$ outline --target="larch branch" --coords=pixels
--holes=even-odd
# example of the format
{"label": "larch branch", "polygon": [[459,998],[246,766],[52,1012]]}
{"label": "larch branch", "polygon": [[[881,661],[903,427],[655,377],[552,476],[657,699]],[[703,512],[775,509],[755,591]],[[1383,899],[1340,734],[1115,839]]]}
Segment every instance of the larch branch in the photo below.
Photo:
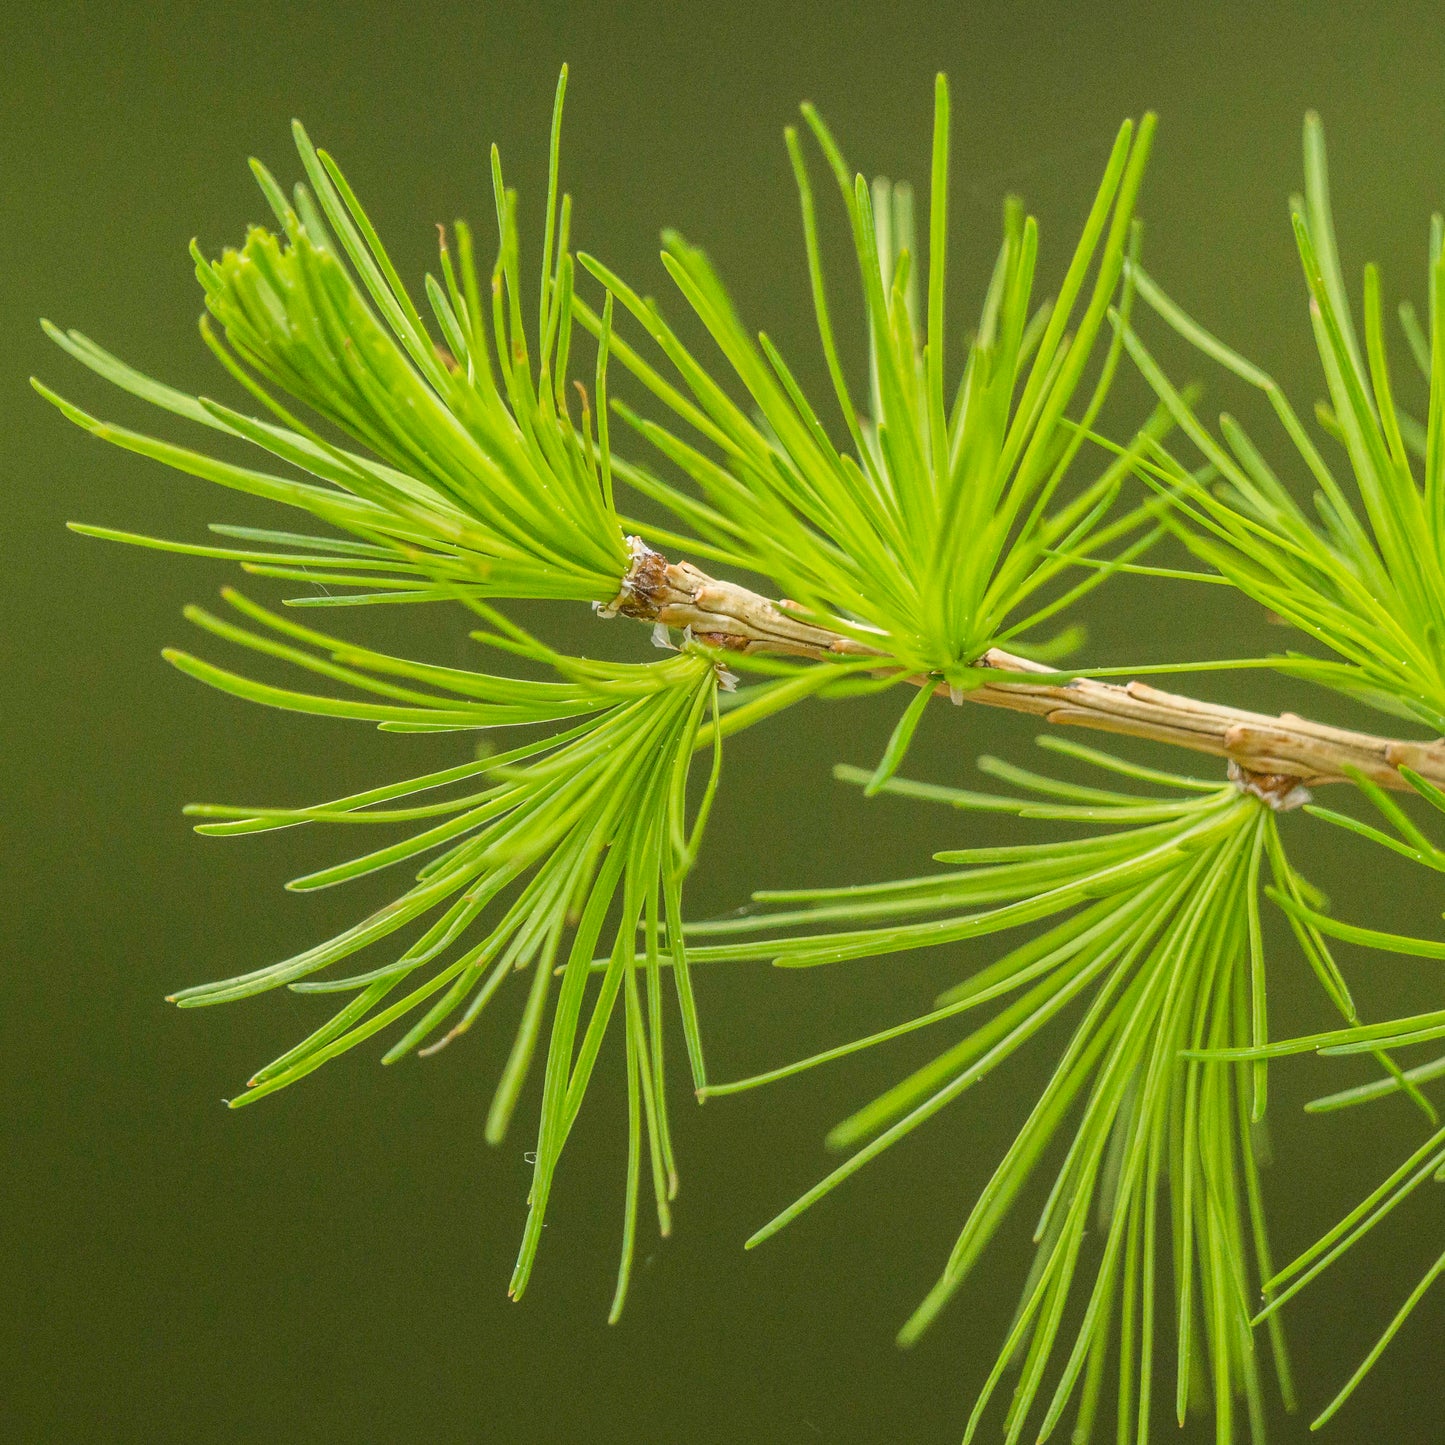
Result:
{"label": "larch branch", "polygon": [[[1290,713],[1272,715],[1200,700],[1135,681],[1119,684],[1085,678],[1045,681],[1028,679],[1051,669],[999,649],[990,649],[976,664],[1000,673],[999,679],[963,692],[964,701],[1030,714],[1052,724],[1089,728],[1163,743],[1229,760],[1241,785],[1278,807],[1291,807],[1303,799],[1302,788],[1350,780],[1357,773],[1388,789],[1409,788],[1398,770],[1402,765],[1445,787],[1445,739],[1426,742],[1392,738],[1330,726]],[[690,631],[704,642],[733,651],[823,659],[874,654],[867,645],[791,613],[786,603],[776,603],[738,584],[714,578],[687,561],[673,562],[632,537],[633,562],[617,599],[602,612]]]}

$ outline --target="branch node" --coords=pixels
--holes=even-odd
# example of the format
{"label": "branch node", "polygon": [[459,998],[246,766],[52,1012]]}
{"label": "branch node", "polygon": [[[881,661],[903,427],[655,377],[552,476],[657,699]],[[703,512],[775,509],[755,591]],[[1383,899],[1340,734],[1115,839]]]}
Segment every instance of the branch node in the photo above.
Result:
{"label": "branch node", "polygon": [[1228,779],[1243,793],[1253,796],[1276,812],[1292,811],[1311,801],[1311,793],[1296,777],[1286,774],[1253,771],[1231,758],[1228,763]]}
{"label": "branch node", "polygon": [[601,618],[610,619],[620,615],[646,620],[657,620],[657,594],[665,586],[668,564],[665,557],[651,548],[639,536],[631,535],[626,538],[631,560],[627,571],[621,580],[620,591],[611,602],[605,604],[593,603],[594,609]]}

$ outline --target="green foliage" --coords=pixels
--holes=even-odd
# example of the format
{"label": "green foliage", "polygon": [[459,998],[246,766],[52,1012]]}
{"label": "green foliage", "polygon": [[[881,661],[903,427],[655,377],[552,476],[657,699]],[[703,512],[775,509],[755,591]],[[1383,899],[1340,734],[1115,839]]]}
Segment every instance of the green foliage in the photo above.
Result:
{"label": "green foliage", "polygon": [[[828,1141],[848,1158],[748,1241],[764,1240],[1053,1027],[1066,1034],[1051,1076],[967,1217],[941,1275],[899,1334],[910,1344],[972,1275],[1012,1209],[1047,1183],[1021,1302],[966,1429],[972,1439],[1007,1371],[1017,1370],[1005,1435],[1049,1437],[1070,1413],[1080,1442],[1111,1412],[1120,1445],[1148,1439],[1157,1400],[1211,1410],[1217,1442],[1263,1437],[1267,1370],[1253,1327],[1263,1323],[1278,1389],[1293,1398],[1278,1308],[1445,1164],[1445,1133],[1436,1133],[1320,1243],[1276,1273],[1268,1250],[1262,1170],[1269,1059],[1310,1049],[1372,1055],[1382,1076],[1315,1102],[1325,1112],[1404,1092],[1437,1124],[1421,1086],[1445,1074],[1445,1058],[1402,1071],[1387,1051],[1445,1038],[1445,1010],[1363,1024],[1327,940],[1445,958],[1445,946],[1339,921],[1290,862],[1268,788],[1187,778],[1050,738],[1043,745],[1127,781],[1080,784],[983,759],[1009,794],[963,791],[894,777],[931,697],[999,682],[989,648],[1058,657],[1079,632],[1038,640],[1039,629],[1121,571],[1234,585],[1335,655],[1273,658],[1273,665],[1441,731],[1445,724],[1445,332],[1441,220],[1431,228],[1429,336],[1405,307],[1404,331],[1430,386],[1423,423],[1394,402],[1376,271],[1366,268],[1361,347],[1336,254],[1319,122],[1306,121],[1306,191],[1292,211],[1329,398],[1319,423],[1345,449],[1357,506],[1274,381],[1186,316],[1140,267],[1134,214],[1154,123],[1122,126],[1055,299],[1036,297],[1037,225],[1011,198],[996,264],[969,333],[948,321],[949,93],[937,80],[924,269],[909,186],[854,174],[811,106],[802,115],[838,188],[858,269],[868,361],[866,401],[841,360],[803,141],[788,129],[818,332],[841,426],[835,435],[769,337],[748,331],[704,251],[667,232],[662,264],[727,371],[719,381],[652,302],[595,257],[572,257],[570,199],[558,189],[565,68],[556,94],[535,313],[525,302],[517,201],[491,152],[499,245],[485,305],[469,227],[458,221],[418,308],[338,166],[295,127],[306,182],[287,195],[262,165],[252,167],[276,220],[213,260],[195,250],[206,344],[260,414],[183,393],[141,374],[77,332],[46,328],[63,350],[124,392],[207,430],[214,453],[100,420],[37,382],[39,392],[90,433],[195,477],[307,512],[320,533],[214,524],[223,544],[163,540],[87,525],[88,535],[237,562],[251,574],[306,584],[291,607],[451,601],[484,622],[472,639],[509,666],[485,672],[392,656],[302,626],[227,589],[228,617],[187,609],[208,634],[320,680],[320,692],[251,677],[177,651],[165,655],[191,677],[249,702],[406,732],[479,735],[462,761],[310,806],[194,806],[200,833],[227,835],[315,825],[383,828],[385,841],[289,884],[303,891],[405,870],[391,901],[293,957],[174,995],[187,1008],[284,988],[340,1007],[256,1076],[234,1106],[271,1095],[372,1036],[391,1030],[383,1062],[434,1052],[470,1029],[513,973],[527,973],[516,1033],[487,1117],[488,1140],[505,1135],[540,1054],[537,1153],[512,1294],[526,1289],[562,1154],[611,1031],[627,1083],[627,1177],[614,1320],[627,1294],[645,1174],[663,1234],[678,1182],[667,1107],[666,1015],[675,1002],[693,1087],[702,1098],[748,1090],[934,1025],[957,1032],[936,1057],[838,1125]],[[878,767],[838,774],[875,792],[1045,823],[1040,841],[945,851],[946,871],[857,887],[759,893],[760,914],[686,924],[682,884],[697,860],[727,736],[808,699],[849,695],[916,683]],[[693,967],[764,961],[801,969],[1036,928],[915,1016],[756,1077],[710,1085],[704,1067]],[[518,598],[588,602],[605,617],[636,597],[639,537],[769,581],[798,617],[838,635],[785,660],[736,638],[653,632],[667,654],[624,664],[563,655],[497,609]],[[1133,329],[1136,296],[1226,370],[1266,393],[1316,490],[1307,508],[1230,416],[1211,431]],[[1271,1040],[1261,897],[1273,898],[1343,1028],[1299,1040]],[[1443,873],[1445,854],[1377,786],[1359,780],[1393,831],[1315,805],[1317,817]],[[1127,443],[1099,436],[1101,411],[1126,348],[1159,395],[1161,407]],[[1163,525],[1177,529],[1212,572],[1135,565]],[[608,395],[611,357],[662,407],[662,422]],[[1334,1413],[1445,1265],[1441,1257],[1324,1417]],[[613,453],[612,412],[650,449],[653,465]],[[1091,481],[1072,483],[1086,441],[1113,453]],[[1164,444],[1176,424],[1204,459],[1197,471]],[[1406,771],[1426,800],[1445,811],[1445,793]],[[572,373],[585,346],[592,393]],[[522,730],[494,752],[491,729]]]}
{"label": "green foliage", "polygon": [[[1151,785],[1150,793],[1068,783],[985,758],[984,770],[1022,790],[1024,796],[984,794],[894,780],[886,790],[960,807],[1104,829],[1079,839],[953,850],[936,855],[961,870],[862,888],[759,894],[775,912],[689,929],[690,939],[787,927],[810,931],[757,941],[693,944],[694,963],[765,957],[801,968],[981,937],[1037,921],[1049,927],[940,996],[934,1010],[870,1036],[736,1084],[710,1086],[710,1096],[756,1086],[997,1003],[991,1017],[834,1129],[828,1143],[854,1152],[828,1176],[753,1236],[758,1244],[978,1083],[1069,1009],[1077,1018],[1046,1087],[970,1213],[940,1278],[899,1334],[911,1344],[973,1273],[993,1236],[1047,1158],[1063,1154],[1035,1232],[1037,1255],[1013,1324],[969,1423],[968,1440],[1009,1367],[1020,1372],[1005,1423],[1008,1441],[1021,1439],[1036,1405],[1043,1407],[1038,1439],[1052,1434],[1072,1400],[1078,1410],[1077,1439],[1089,1438],[1111,1356],[1118,1360],[1120,1439],[1146,1438],[1161,1374],[1155,1359],[1156,1319],[1165,1313],[1157,1255],[1167,1230],[1174,1267],[1175,1408],[1182,1425],[1188,1406],[1212,1389],[1218,1439],[1230,1438],[1235,1397],[1242,1397],[1256,1437],[1263,1431],[1262,1383],[1242,1273],[1250,1257],[1261,1282],[1272,1275],[1257,1161],[1268,1080],[1256,1052],[1268,1038],[1267,973],[1259,910],[1262,874],[1296,910],[1296,939],[1333,1004],[1353,1020],[1351,999],[1308,904],[1316,894],[1287,861],[1274,812],[1238,789],[1145,769],[1074,744],[1041,737],[1042,745]],[[1286,1401],[1292,1394],[1283,1339],[1274,1320],[1270,1347]],[[1249,1058],[1226,1069],[1187,1054],[1242,1047]]]}
{"label": "green foliage", "polygon": [[[341,697],[262,683],[173,650],[166,657],[191,677],[251,702],[317,715],[370,721],[387,731],[442,733],[508,727],[552,729],[508,750],[305,808],[196,807],[202,832],[227,834],[312,824],[422,825],[401,839],[292,882],[304,891],[423,862],[392,900],[334,938],[242,976],[177,992],[181,1007],[236,1001],[273,988],[350,997],[330,1019],[255,1075],[235,1107],[273,1094],[380,1031],[398,1026],[383,1062],[434,1051],[470,1028],[510,974],[530,969],[531,983],[485,1128],[491,1143],[506,1135],[534,1057],[545,1041],[539,1129],[528,1217],[511,1293],[521,1295],[532,1269],[552,1183],[612,1018],[621,1012],[628,1085],[628,1164],[622,1262],[611,1317],[621,1312],[633,1259],[644,1140],[660,1230],[668,1233],[678,1174],[667,1124],[661,967],[672,971],[694,1088],[706,1083],[700,1031],[680,930],[682,880],[693,864],[719,775],[722,738],[816,693],[857,691],[858,659],[800,667],[757,659],[741,664],[776,676],[731,694],[725,717],[717,693],[737,679],[696,641],[653,663],[614,664],[563,656],[503,617],[487,599],[571,599],[606,609],[621,593],[633,558],[614,504],[606,383],[611,302],[604,303],[595,368],[596,432],[585,387],[576,424],[567,397],[576,310],[569,197],[557,195],[564,68],[555,99],[537,325],[530,344],[523,317],[516,200],[491,152],[500,246],[484,310],[469,227],[456,223],[457,258],[442,237],[442,282],[426,277],[433,336],[338,166],[293,127],[309,186],[298,184],[290,201],[260,163],[251,166],[282,231],[253,227],[243,247],[212,262],[192,247],[207,309],[200,331],[228,374],[277,420],[265,420],[150,380],[78,333],[45,328],[72,357],[138,399],[263,451],[303,476],[263,472],[96,419],[37,382],[39,392],[92,434],[209,481],[304,510],[347,537],[218,524],[212,530],[245,546],[194,545],[79,524],[79,532],[142,546],[237,561],[250,573],[308,584],[292,606],[461,601],[490,624],[473,638],[554,676],[547,682],[436,666],[381,654],[295,624],[228,591],[250,628],[190,608],[189,620],[227,640],[343,685]],[[395,958],[347,977],[312,977],[411,928],[417,932]],[[713,758],[691,831],[685,827],[688,780],[699,747]],[[605,935],[609,962],[595,998],[587,999],[589,963]],[[409,800],[445,788],[441,800]]]}
{"label": "green foliage", "polygon": [[[1305,194],[1291,202],[1291,216],[1309,296],[1309,312],[1330,401],[1316,408],[1321,428],[1343,448],[1358,497],[1356,507],[1275,382],[1188,317],[1141,269],[1133,273],[1138,292],[1166,322],[1208,356],[1267,395],[1315,486],[1312,513],[1302,506],[1236,421],[1224,414],[1216,438],[1167,378],[1123,316],[1116,319],[1131,353],[1207,466],[1195,475],[1159,443],[1151,444],[1150,481],[1171,488],[1177,526],[1192,549],[1240,589],[1335,653],[1333,660],[1292,654],[1276,661],[1280,668],[1353,695],[1377,707],[1445,732],[1445,294],[1441,289],[1443,218],[1432,217],[1428,253],[1428,327],[1423,329],[1409,303],[1400,305],[1401,327],[1428,388],[1423,424],[1398,405],[1391,378],[1378,268],[1364,267],[1362,348],[1356,329],[1336,247],[1322,127],[1313,113],[1304,122]],[[1445,1135],[1439,1131],[1338,1225],[1272,1280],[1282,1291],[1260,1317],[1267,1318],[1429,1178],[1445,1179]],[[1445,1038],[1445,1012],[1434,1013],[1220,1055],[1241,1060],[1313,1049],[1332,1055],[1401,1048]],[[1378,785],[1355,779],[1395,830],[1393,835],[1333,809],[1311,806],[1309,812],[1437,871],[1445,871],[1445,855]],[[1296,897],[1275,896],[1297,925],[1367,948],[1445,959],[1445,945],[1337,921]],[[1315,1100],[1314,1111],[1329,1112],[1417,1088],[1445,1074],[1445,1057]],[[1321,1426],[1344,1404],[1445,1265],[1440,1256],[1349,1381],[1314,1423]],[[1436,808],[1445,808],[1445,794],[1405,766],[1402,775]]]}
{"label": "green foliage", "polygon": [[[1430,1179],[1445,1184],[1445,1128],[1426,1139],[1412,1155],[1330,1231],[1277,1275],[1272,1283],[1282,1289],[1263,1314],[1267,1316],[1288,1301]],[[1421,1015],[1302,1038],[1276,1045],[1269,1052],[1280,1054],[1317,1050],[1326,1056],[1345,1056],[1381,1049],[1408,1048],[1445,1039],[1445,1009]],[[1445,872],[1445,855],[1388,795],[1364,778],[1358,784],[1396,830],[1394,836],[1332,809],[1311,807],[1310,812],[1438,872]],[[1417,939],[1345,923],[1317,911],[1296,898],[1278,898],[1282,906],[1304,926],[1354,944],[1395,953],[1445,959],[1445,942]],[[1418,1065],[1401,1074],[1344,1090],[1313,1102],[1312,1111],[1329,1112],[1387,1097],[1405,1087],[1417,1087],[1445,1074],[1445,1056]],[[1347,1400],[1431,1286],[1445,1271],[1444,1253],[1430,1267],[1345,1386],[1315,1421],[1316,1427],[1328,1421]],[[1408,781],[1435,808],[1445,813],[1445,793],[1409,769],[1401,769]]]}
{"label": "green foliage", "polygon": [[[207,308],[226,340],[203,318],[202,335],[228,371],[277,420],[267,421],[151,381],[78,333],[46,326],[55,342],[104,378],[157,407],[249,444],[307,475],[307,480],[260,471],[100,421],[36,383],[67,417],[101,438],[198,477],[306,511],[361,542],[274,534],[264,539],[295,550],[239,558],[289,575],[367,590],[331,601],[424,601],[462,597],[552,597],[608,603],[630,560],[614,507],[605,420],[594,438],[588,411],[574,424],[567,399],[573,318],[570,198],[556,199],[564,70],[554,115],[534,381],[523,319],[516,194],[506,188],[495,146],[491,158],[501,244],[484,310],[469,228],[458,222],[456,261],[442,236],[442,284],[429,274],[425,287],[437,335],[429,331],[359,202],[333,160],[295,125],[295,139],[312,189],[298,184],[291,201],[258,161],[252,167],[282,234],[253,226],[243,247],[210,262],[192,246]],[[338,445],[296,413],[279,391],[365,450]],[[605,406],[607,347],[601,346],[596,369],[597,394]],[[126,534],[90,527],[92,533],[144,543]]]}
{"label": "green foliage", "polygon": [[[226,600],[261,632],[191,609],[190,620],[219,637],[297,666],[381,702],[298,692],[249,680],[182,653],[167,654],[181,670],[230,694],[287,710],[370,721],[394,731],[456,731],[570,722],[567,728],[477,760],[304,808],[192,806],[203,833],[232,835],[314,824],[408,828],[402,838],[289,883],[296,891],[329,887],[399,865],[417,869],[399,896],[332,939],[242,976],[186,989],[173,996],[182,1007],[225,1003],[283,986],[300,993],[346,996],[344,1006],[302,1041],[256,1073],[233,1108],[274,1093],[392,1024],[407,1024],[382,1057],[389,1064],[418,1051],[432,1053],[469,1029],[509,976],[530,969],[531,980],[513,1047],[487,1115],[486,1136],[493,1144],[505,1136],[538,1044],[546,1034],[544,1084],[528,1222],[511,1292],[520,1296],[530,1274],[552,1181],[610,1022],[620,1011],[626,1047],[629,1155],[624,1256],[613,1313],[625,1297],[634,1237],[644,1121],[658,1222],[666,1234],[677,1177],[666,1116],[660,937],[665,920],[679,920],[681,889],[717,779],[716,763],[691,836],[684,822],[688,773],[702,732],[715,710],[717,672],[711,659],[693,648],[651,665],[599,663],[561,657],[496,617],[501,632],[477,638],[547,665],[565,681],[535,681],[432,666],[374,653],[290,622],[230,592]],[[695,1085],[706,1082],[696,1012],[681,934],[673,927],[667,949]],[[425,927],[395,958],[351,976],[311,977],[391,938],[413,923]],[[605,929],[612,939],[601,987],[589,1005],[584,994],[590,960]]]}
{"label": "green foliage", "polygon": [[1217,438],[1173,385],[1122,316],[1117,321],[1131,353],[1209,467],[1197,476],[1160,444],[1151,444],[1153,476],[1172,491],[1177,520],[1193,550],[1244,592],[1337,655],[1329,660],[1294,654],[1277,662],[1286,671],[1361,697],[1376,706],[1445,732],[1445,364],[1438,364],[1445,344],[1441,267],[1442,217],[1432,220],[1429,254],[1429,341],[1407,305],[1401,312],[1407,337],[1430,389],[1424,426],[1399,408],[1395,400],[1384,332],[1379,272],[1372,264],[1364,272],[1364,349],[1360,347],[1338,259],[1328,189],[1322,127],[1312,114],[1305,123],[1305,195],[1291,202],[1291,216],[1309,295],[1309,311],[1330,401],[1318,411],[1323,428],[1343,446],[1358,497],[1356,507],[1275,381],[1192,321],[1137,267],[1132,275],[1140,296],[1199,350],[1268,396],[1314,489],[1312,509],[1303,506],[1235,419],[1222,415]]}
{"label": "green foliage", "polygon": [[[1154,117],[1123,125],[1057,298],[1041,305],[1034,299],[1038,228],[1015,198],[1005,208],[1003,245],[956,377],[946,367],[946,243],[948,219],[949,96],[943,76],[936,88],[926,283],[920,285],[911,188],[851,174],[830,132],[809,105],[802,111],[840,190],[860,275],[870,367],[869,410],[855,404],[838,353],[811,184],[797,132],[786,132],[802,206],[803,231],[821,344],[852,450],[839,450],[772,340],[749,333],[705,253],[669,232],[662,258],[668,273],[747,394],[751,415],[734,401],[668,324],[661,310],[592,257],[579,258],[641,326],[681,381],[681,390],[632,347],[614,337],[612,349],[694,439],[619,407],[640,435],[695,485],[701,500],[632,462],[618,473],[688,526],[695,550],[737,569],[762,574],[824,624],[961,690],[981,680],[973,664],[992,645],[1019,641],[1110,575],[1095,571],[1060,594],[1046,592],[1069,569],[1068,555],[1101,547],[1138,526],[1142,513],[1107,517],[1129,470],[1128,454],[1064,502],[1059,489],[1105,399],[1121,352],[1117,338],[1106,354],[1079,421],[1067,419],[1123,269],[1132,215],[1151,141]],[[579,318],[605,332],[597,316],[579,306]]]}

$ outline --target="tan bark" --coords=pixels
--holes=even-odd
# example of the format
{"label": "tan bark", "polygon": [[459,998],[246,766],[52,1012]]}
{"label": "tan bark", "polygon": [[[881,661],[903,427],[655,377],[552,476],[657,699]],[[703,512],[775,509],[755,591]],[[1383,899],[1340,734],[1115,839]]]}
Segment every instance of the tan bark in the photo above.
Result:
{"label": "tan bark", "polygon": [[[999,649],[990,649],[977,664],[999,672],[999,679],[960,694],[963,701],[1031,714],[1053,724],[1083,727],[1152,740],[1227,759],[1236,781],[1277,808],[1290,808],[1305,800],[1304,788],[1350,780],[1351,769],[1389,789],[1408,788],[1397,767],[1404,765],[1445,787],[1445,740],[1423,742],[1391,738],[1329,726],[1287,712],[1276,716],[1198,700],[1135,681],[1119,684],[1084,678],[1061,681],[1030,681],[1030,676],[1053,671]],[[872,655],[867,645],[791,614],[786,603],[776,603],[734,583],[713,578],[689,562],[671,562],[633,537],[633,562],[619,597],[602,612],[687,630],[708,644],[743,653],[765,653],[817,658]]]}

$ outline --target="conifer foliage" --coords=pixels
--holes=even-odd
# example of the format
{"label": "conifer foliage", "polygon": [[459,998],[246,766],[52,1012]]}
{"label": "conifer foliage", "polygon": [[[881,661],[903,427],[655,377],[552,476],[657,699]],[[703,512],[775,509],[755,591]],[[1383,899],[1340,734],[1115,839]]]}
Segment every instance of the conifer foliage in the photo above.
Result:
{"label": "conifer foliage", "polygon": [[[810,398],[774,341],[744,323],[704,250],[669,231],[661,254],[672,292],[659,303],[572,242],[572,206],[560,183],[565,69],[556,93],[540,244],[526,263],[518,201],[492,148],[496,235],[489,272],[465,222],[443,231],[437,268],[414,298],[337,163],[295,126],[302,178],[291,190],[251,163],[273,219],[215,258],[194,247],[204,338],[233,401],[191,396],[142,374],[80,333],[45,325],[59,347],[106,382],[190,428],[183,440],[104,420],[37,381],[38,392],[91,434],[185,474],[304,513],[299,530],[214,523],[214,540],[159,539],[82,523],[88,536],[236,562],[248,575],[302,585],[278,610],[228,588],[223,613],[188,608],[207,654],[165,653],[190,678],[256,704],[439,737],[436,769],[308,804],[195,805],[197,832],[222,836],[303,827],[379,839],[288,885],[303,892],[387,873],[392,901],[286,959],[175,993],[182,1008],[233,1002],[282,987],[335,1010],[251,1078],[233,1108],[266,1098],[377,1035],[383,1062],[433,1054],[512,1004],[512,1044],[486,1122],[495,1143],[524,1115],[537,1132],[528,1214],[510,1292],[527,1288],[564,1150],[603,1058],[625,1068],[627,1161],[614,1320],[626,1299],[643,1197],[667,1234],[680,1178],[668,1093],[724,1098],[928,1029],[941,1049],[829,1135],[844,1161],[747,1241],[760,1244],[1026,1049],[1057,1048],[1056,1064],[979,1196],[961,1202],[958,1240],[898,1338],[911,1344],[968,1285],[1002,1225],[1035,1181],[1047,1189],[1017,1313],[962,1430],[972,1440],[998,1396],[1005,1438],[1143,1441],[1199,1409],[1219,1442],[1264,1437],[1269,1392],[1294,1405],[1283,1308],[1359,1238],[1445,1171],[1445,1141],[1427,1093],[1445,1060],[1398,1064],[1394,1055],[1445,1038],[1445,1009],[1383,1023],[1359,1017],[1335,945],[1445,958],[1445,945],[1338,916],[1289,859],[1281,816],[1301,806],[1355,849],[1384,848],[1442,874],[1445,854],[1391,788],[1445,811],[1426,740],[1445,727],[1445,225],[1431,224],[1426,319],[1402,307],[1402,336],[1422,375],[1417,414],[1396,397],[1378,271],[1366,267],[1358,329],[1334,238],[1321,125],[1305,121],[1305,193],[1291,205],[1326,398],[1308,427],[1278,384],[1180,308],[1141,264],[1136,216],[1154,119],[1122,125],[1053,295],[1040,294],[1038,224],[1010,198],[994,271],[967,317],[949,313],[950,95],[938,77],[924,224],[909,185],[855,173],[816,110],[786,132],[828,395]],[[1351,696],[1426,736],[1380,744],[1374,779],[1343,763],[1368,816],[1309,802],[1303,776],[1234,753],[1189,775],[1046,735],[1062,772],[981,759],[1001,793],[911,781],[897,772],[931,700],[988,702],[1078,723],[1087,716],[1038,706],[1038,687],[1071,686],[1079,604],[1122,571],[1232,586],[1294,627],[1307,646],[1249,662]],[[965,847],[945,819],[935,871],[865,885],[757,893],[752,910],[717,922],[689,918],[685,899],[731,735],[787,708],[882,690],[899,699],[897,727],[875,767],[839,766],[842,781],[970,816]],[[1404,1094],[1429,1121],[1419,1148],[1315,1246],[1281,1269],[1270,1254],[1265,1136],[1269,1061],[1307,1050],[1371,1057],[1377,1078],[1316,1102],[1326,1112]],[[996,936],[994,957],[922,1010],[753,1078],[712,1079],[703,1044],[743,1025],[699,1007],[707,970],[773,964],[839,979],[835,963]],[[448,607],[476,643],[474,668],[390,655],[295,620],[300,609],[416,603]],[[1229,414],[1212,423],[1150,349],[1158,325],[1192,342],[1201,362],[1263,391],[1282,424],[1284,448],[1254,442]],[[512,614],[521,602],[572,603],[654,624],[631,661],[563,654]],[[1271,1035],[1268,984],[1292,968],[1311,973],[1339,1026],[1302,1040]],[[827,263],[831,226],[851,251],[868,374],[845,367]],[[1138,367],[1160,402],[1132,433],[1110,437],[1104,403],[1121,365]],[[1168,694],[1134,688],[1111,730],[1179,742]],[[1445,1266],[1441,1255],[1320,1420],[1336,1412]],[[1139,561],[1168,532],[1194,552],[1200,571]],[[1029,820],[1028,842],[979,843],[996,813]],[[1293,947],[1265,947],[1271,910]],[[211,655],[224,644],[263,674]],[[739,584],[763,578],[776,603]]]}

